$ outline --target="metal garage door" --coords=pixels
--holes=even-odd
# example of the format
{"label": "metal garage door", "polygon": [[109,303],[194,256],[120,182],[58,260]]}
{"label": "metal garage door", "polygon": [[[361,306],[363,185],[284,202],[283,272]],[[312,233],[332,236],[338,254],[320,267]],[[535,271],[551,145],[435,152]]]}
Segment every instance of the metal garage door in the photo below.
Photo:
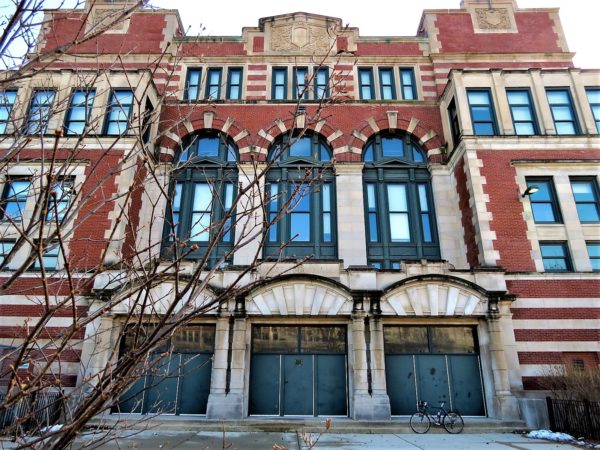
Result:
{"label": "metal garage door", "polygon": [[384,331],[387,391],[390,398],[392,415],[409,415],[416,411],[417,400],[424,400],[435,406],[442,402],[465,415],[485,415],[483,388],[475,329],[471,327],[431,327],[385,326]]}
{"label": "metal garage door", "polygon": [[249,414],[254,415],[285,416],[346,416],[348,412],[346,341],[346,328],[342,326],[299,327],[295,326],[257,326],[252,328],[252,354],[250,380],[250,397]]}
{"label": "metal garage door", "polygon": [[[175,333],[169,343],[151,354],[144,366],[144,374],[121,398],[121,402],[114,412],[129,413],[154,414],[205,414],[210,388],[215,329],[213,325],[193,325],[183,328]],[[131,347],[131,336],[126,336],[121,348],[121,352],[129,351]]]}

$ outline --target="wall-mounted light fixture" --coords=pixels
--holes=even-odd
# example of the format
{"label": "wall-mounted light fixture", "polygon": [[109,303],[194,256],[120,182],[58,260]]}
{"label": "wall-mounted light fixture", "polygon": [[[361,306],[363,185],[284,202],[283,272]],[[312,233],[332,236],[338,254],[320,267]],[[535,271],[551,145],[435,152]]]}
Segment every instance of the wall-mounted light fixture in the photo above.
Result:
{"label": "wall-mounted light fixture", "polygon": [[528,186],[521,196],[521,198],[525,198],[526,196],[530,196],[533,194],[534,194],[540,190],[539,186],[535,185],[530,185],[532,186]]}

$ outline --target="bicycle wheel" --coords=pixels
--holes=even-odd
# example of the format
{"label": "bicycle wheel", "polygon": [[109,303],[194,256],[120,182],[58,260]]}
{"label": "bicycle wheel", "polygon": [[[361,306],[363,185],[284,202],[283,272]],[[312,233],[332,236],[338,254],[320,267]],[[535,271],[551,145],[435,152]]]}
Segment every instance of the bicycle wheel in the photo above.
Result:
{"label": "bicycle wheel", "polygon": [[418,434],[422,434],[426,433],[430,429],[431,423],[430,419],[428,415],[421,412],[416,412],[411,416],[410,421],[410,426],[413,431]]}
{"label": "bicycle wheel", "polygon": [[457,434],[462,432],[464,428],[464,422],[461,416],[458,412],[454,411],[449,411],[443,418],[442,422],[444,427],[447,432],[453,434]]}

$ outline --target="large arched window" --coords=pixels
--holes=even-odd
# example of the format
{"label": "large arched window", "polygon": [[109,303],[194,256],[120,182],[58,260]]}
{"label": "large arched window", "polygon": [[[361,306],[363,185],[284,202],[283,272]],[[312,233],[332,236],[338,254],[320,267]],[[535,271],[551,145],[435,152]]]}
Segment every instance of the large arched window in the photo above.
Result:
{"label": "large arched window", "polygon": [[303,258],[309,256],[315,259],[337,259],[337,243],[335,204],[335,181],[331,165],[332,153],[327,144],[316,134],[298,136],[285,136],[274,143],[269,154],[269,161],[274,164],[267,174],[265,191],[268,202],[268,218],[269,225],[265,241],[264,254],[265,258]]}
{"label": "large arched window", "polygon": [[165,247],[163,253],[171,257],[175,255],[176,248],[179,254],[186,253],[189,259],[201,259],[205,256],[209,246],[216,243],[207,259],[207,266],[213,266],[223,259],[228,263],[232,258],[231,252],[234,241],[234,217],[232,209],[237,193],[238,172],[237,167],[238,152],[232,140],[220,133],[207,132],[188,138],[176,158],[170,190],[170,200],[165,228]]}
{"label": "large arched window", "polygon": [[401,260],[440,259],[440,254],[431,185],[425,152],[405,134],[388,132],[375,135],[367,144],[363,152],[364,168],[363,173],[368,256],[369,265],[384,269],[399,269]]}

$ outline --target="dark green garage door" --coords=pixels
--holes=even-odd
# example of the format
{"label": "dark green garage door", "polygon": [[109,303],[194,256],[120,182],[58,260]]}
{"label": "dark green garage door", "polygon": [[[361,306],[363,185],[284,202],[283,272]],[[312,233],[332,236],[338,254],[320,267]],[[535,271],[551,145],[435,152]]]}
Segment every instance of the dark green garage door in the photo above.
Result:
{"label": "dark green garage door", "polygon": [[306,327],[290,326],[257,326],[252,328],[252,354],[250,380],[250,397],[249,414],[254,415],[285,416],[344,416],[348,415],[347,394],[346,341],[346,328],[341,326]]}
{"label": "dark green garage door", "polygon": [[[142,376],[121,398],[121,402],[114,412],[129,413],[154,414],[205,414],[210,387],[215,327],[210,325],[195,325],[186,327],[175,333],[169,343],[151,354],[142,370]],[[121,353],[129,351],[132,345],[132,336],[126,335],[121,348]]]}
{"label": "dark green garage door", "polygon": [[392,415],[408,415],[414,413],[419,400],[427,401],[433,406],[438,406],[439,402],[445,402],[446,406],[457,410],[464,415],[485,415],[485,407],[476,333],[474,327],[419,327],[387,326],[384,330],[387,392],[390,398]]}

